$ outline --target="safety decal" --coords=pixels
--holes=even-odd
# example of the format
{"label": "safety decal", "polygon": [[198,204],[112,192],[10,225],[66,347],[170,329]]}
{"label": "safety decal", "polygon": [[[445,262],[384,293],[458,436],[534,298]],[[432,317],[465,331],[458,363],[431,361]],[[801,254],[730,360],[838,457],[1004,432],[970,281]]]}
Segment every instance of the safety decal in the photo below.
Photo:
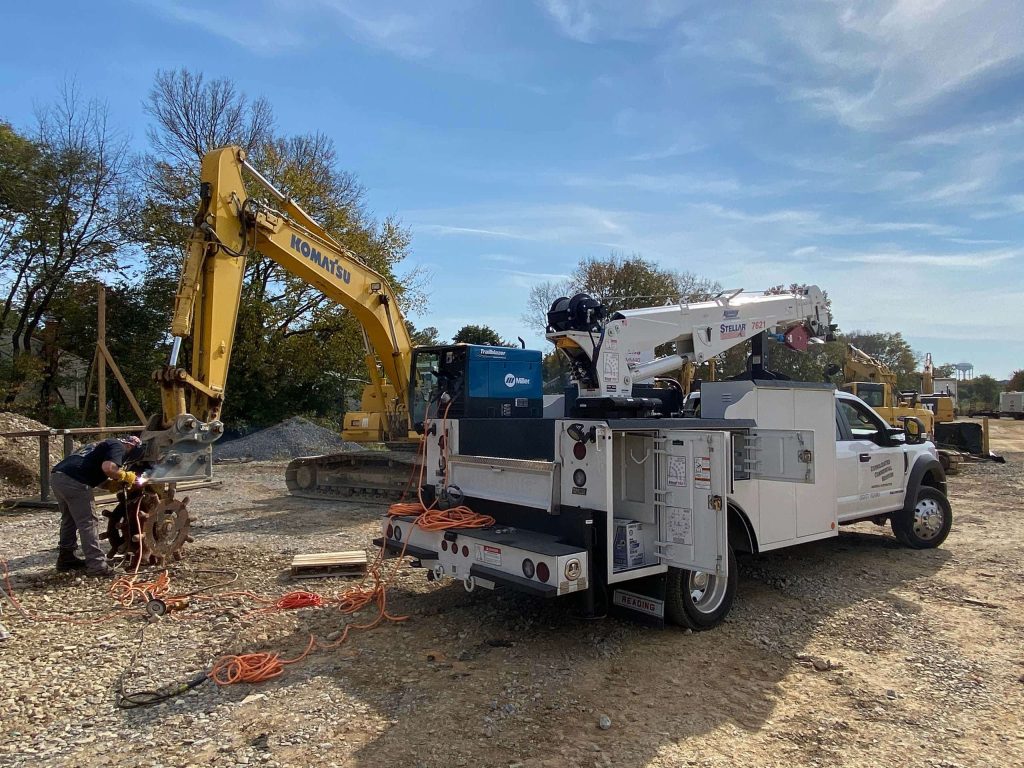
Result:
{"label": "safety decal", "polygon": [[670,456],[668,463],[668,485],[683,488],[688,486],[687,477],[687,461],[686,457],[674,456]]}
{"label": "safety decal", "polygon": [[478,545],[476,547],[476,559],[484,563],[497,566],[501,566],[501,548],[488,545]]}
{"label": "safety decal", "polygon": [[694,487],[698,489],[710,490],[711,486],[711,461],[710,457],[695,457],[694,462]]}
{"label": "safety decal", "polygon": [[692,545],[692,510],[687,508],[667,507],[666,530],[668,541],[674,544],[687,545]]}

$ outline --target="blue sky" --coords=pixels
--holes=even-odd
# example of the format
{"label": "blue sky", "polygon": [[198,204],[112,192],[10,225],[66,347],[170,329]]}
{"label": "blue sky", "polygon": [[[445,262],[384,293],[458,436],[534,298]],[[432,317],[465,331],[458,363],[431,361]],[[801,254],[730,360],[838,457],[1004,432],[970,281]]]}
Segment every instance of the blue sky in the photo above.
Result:
{"label": "blue sky", "polygon": [[521,334],[537,349],[546,344],[521,324],[530,285],[567,275],[580,258],[620,251],[716,279],[726,287],[760,289],[776,283],[813,282],[830,292],[842,328],[898,331],[939,363],[968,361],[999,379],[1024,366],[1021,308],[1024,297],[1024,9],[1020,2],[912,1],[866,3],[561,0],[450,0],[360,3],[340,0],[163,1],[8,3],[0,61],[1,117],[30,128],[33,105],[51,100],[63,80],[74,77],[84,95],[107,99],[114,119],[143,148],[147,120],[140,107],[157,69],[183,66],[235,80],[244,92],[271,100],[282,133],[322,131],[334,138],[343,166],[360,177],[376,215],[397,214],[414,234],[412,261],[432,273],[430,310],[413,322],[436,326],[448,337],[464,323],[487,323],[509,339]]}

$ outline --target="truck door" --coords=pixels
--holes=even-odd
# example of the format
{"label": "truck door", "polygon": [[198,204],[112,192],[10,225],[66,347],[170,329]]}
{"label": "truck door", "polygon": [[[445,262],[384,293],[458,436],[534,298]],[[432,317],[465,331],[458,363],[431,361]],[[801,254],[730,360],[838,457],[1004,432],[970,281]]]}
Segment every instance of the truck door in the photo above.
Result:
{"label": "truck door", "polygon": [[902,494],[904,473],[903,445],[885,446],[878,444],[878,435],[889,428],[879,415],[859,401],[840,398],[837,402],[837,458],[839,505],[839,520],[862,518],[877,513],[890,510],[903,500],[893,498]]}
{"label": "truck door", "polygon": [[727,497],[731,443],[728,432],[713,432],[672,430],[666,432],[659,478],[661,500],[655,502],[659,512],[659,525],[658,557],[665,565],[727,576]]}

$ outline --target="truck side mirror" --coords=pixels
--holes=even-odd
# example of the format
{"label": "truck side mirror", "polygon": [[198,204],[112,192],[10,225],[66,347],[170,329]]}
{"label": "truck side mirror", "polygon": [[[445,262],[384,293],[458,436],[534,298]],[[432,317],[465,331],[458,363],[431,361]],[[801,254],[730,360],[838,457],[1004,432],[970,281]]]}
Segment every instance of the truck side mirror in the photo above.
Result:
{"label": "truck side mirror", "polygon": [[903,429],[905,437],[906,443],[912,445],[924,442],[926,432],[924,424],[918,417],[906,417],[904,420],[904,425]]}

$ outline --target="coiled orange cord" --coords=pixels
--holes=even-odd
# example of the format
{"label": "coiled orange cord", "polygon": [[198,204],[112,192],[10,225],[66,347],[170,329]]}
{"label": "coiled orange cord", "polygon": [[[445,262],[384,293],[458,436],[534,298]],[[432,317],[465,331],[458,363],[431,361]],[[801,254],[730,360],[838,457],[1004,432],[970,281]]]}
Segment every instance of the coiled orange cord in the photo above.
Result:
{"label": "coiled orange cord", "polygon": [[170,585],[170,579],[167,571],[162,571],[153,581],[138,581],[138,575],[124,575],[114,580],[109,589],[111,597],[120,605],[127,608],[132,606],[138,600],[144,602],[156,598],[163,598],[169,593]]}

